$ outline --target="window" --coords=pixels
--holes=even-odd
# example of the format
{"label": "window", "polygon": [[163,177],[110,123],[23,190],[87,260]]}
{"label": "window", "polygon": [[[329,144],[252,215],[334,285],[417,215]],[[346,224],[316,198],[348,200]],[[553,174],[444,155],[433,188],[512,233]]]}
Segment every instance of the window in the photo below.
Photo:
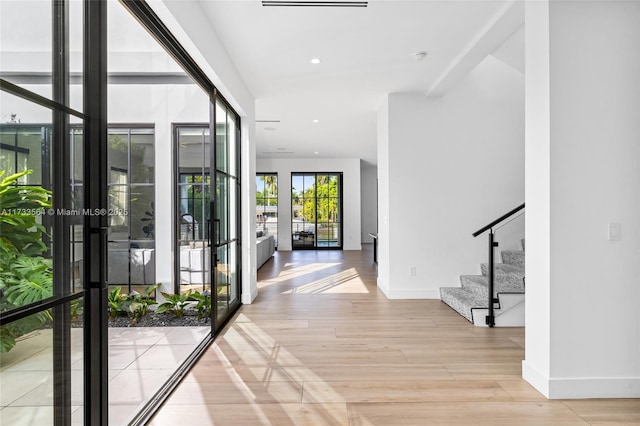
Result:
{"label": "window", "polygon": [[108,168],[109,174],[108,193],[110,214],[109,219],[109,248],[108,281],[110,286],[121,286],[124,292],[129,293],[134,290],[142,294],[149,285],[155,284],[155,175],[155,148],[153,127],[143,125],[138,127],[120,128],[110,128],[108,136]]}
{"label": "window", "polygon": [[175,162],[177,166],[176,175],[177,179],[176,188],[176,218],[178,226],[175,262],[176,260],[176,293],[184,293],[188,291],[211,292],[211,286],[211,245],[210,228],[211,224],[210,173],[210,132],[208,124],[174,126],[174,143],[176,155]]}
{"label": "window", "polygon": [[278,191],[277,174],[259,173],[256,177],[256,225],[257,236],[269,234],[274,236],[275,244],[277,248],[278,226]]}
{"label": "window", "polygon": [[342,173],[292,173],[292,248],[342,248]]}

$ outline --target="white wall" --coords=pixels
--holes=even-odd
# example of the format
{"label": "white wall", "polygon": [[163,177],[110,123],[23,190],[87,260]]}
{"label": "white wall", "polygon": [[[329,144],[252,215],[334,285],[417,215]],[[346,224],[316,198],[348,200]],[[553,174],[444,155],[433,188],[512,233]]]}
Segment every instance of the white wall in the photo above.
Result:
{"label": "white wall", "polygon": [[[380,113],[378,162],[380,225],[379,287],[389,298],[439,298],[439,286],[459,286],[459,274],[479,274],[479,263],[487,260],[486,237],[472,238],[471,233],[524,201],[524,79],[520,72],[489,55],[463,82],[442,98],[428,98],[420,94],[390,94]],[[416,271],[416,276],[409,276],[412,266]]]}
{"label": "white wall", "polygon": [[[523,365],[523,376],[549,398],[640,397],[640,318],[638,311],[640,290],[640,2],[557,2],[531,4],[527,8],[527,137],[527,250],[527,278],[526,359]],[[620,241],[608,241],[608,223],[621,223]]]}
{"label": "white wall", "polygon": [[258,173],[278,173],[278,251],[292,251],[291,240],[291,172],[343,172],[343,250],[361,250],[361,245],[360,172],[360,159],[258,159],[256,167]]}
{"label": "white wall", "polygon": [[377,232],[377,168],[373,167],[361,166],[361,225],[362,229],[361,234],[361,241],[364,243],[372,243],[373,239],[368,234]]}

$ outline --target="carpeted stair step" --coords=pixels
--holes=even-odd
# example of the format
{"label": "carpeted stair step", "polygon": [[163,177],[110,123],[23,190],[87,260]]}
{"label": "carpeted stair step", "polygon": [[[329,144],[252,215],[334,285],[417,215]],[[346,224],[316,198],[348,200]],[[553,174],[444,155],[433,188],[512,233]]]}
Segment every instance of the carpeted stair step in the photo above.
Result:
{"label": "carpeted stair step", "polygon": [[[494,266],[494,279],[509,279],[522,281],[522,279],[525,275],[524,269],[513,265],[501,263],[495,263]],[[481,272],[483,276],[487,276],[488,272],[488,263],[481,263]]]}
{"label": "carpeted stair step", "polygon": [[[479,297],[488,298],[488,279],[486,276],[476,275],[461,275],[460,280],[463,288],[476,295]],[[503,279],[494,279],[494,297],[498,297],[498,293],[524,293],[524,285],[521,278],[519,279],[513,279],[510,277]]]}
{"label": "carpeted stair step", "polygon": [[458,287],[444,287],[440,289],[440,294],[441,300],[469,321],[473,323],[472,309],[477,308],[488,308],[488,302],[487,297],[483,298],[471,292],[464,288]]}
{"label": "carpeted stair step", "polygon": [[[494,303],[496,326],[522,326],[524,322],[524,305],[525,289],[524,285],[525,269],[525,240],[521,239],[522,251],[502,251],[502,263],[494,263],[494,298],[498,299],[500,303]],[[482,275],[464,275],[460,276],[461,287],[446,287],[440,288],[440,294],[441,300],[473,324],[476,316],[475,325],[486,326],[484,317],[488,314],[488,265],[484,262],[481,266]]]}
{"label": "carpeted stair step", "polygon": [[501,251],[502,259],[502,263],[512,265],[524,269],[525,267],[525,251]]}

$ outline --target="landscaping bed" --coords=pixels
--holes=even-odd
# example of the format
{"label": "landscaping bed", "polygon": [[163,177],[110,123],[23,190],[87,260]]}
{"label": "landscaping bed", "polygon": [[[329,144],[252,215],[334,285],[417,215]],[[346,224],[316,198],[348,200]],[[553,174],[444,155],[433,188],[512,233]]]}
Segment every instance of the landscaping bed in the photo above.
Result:
{"label": "landscaping bed", "polygon": [[178,317],[172,314],[162,314],[150,313],[134,322],[128,317],[117,317],[109,319],[108,327],[175,327],[198,326],[209,326],[210,322],[209,318],[197,318],[195,310],[193,313],[189,312],[185,312],[184,316]]}

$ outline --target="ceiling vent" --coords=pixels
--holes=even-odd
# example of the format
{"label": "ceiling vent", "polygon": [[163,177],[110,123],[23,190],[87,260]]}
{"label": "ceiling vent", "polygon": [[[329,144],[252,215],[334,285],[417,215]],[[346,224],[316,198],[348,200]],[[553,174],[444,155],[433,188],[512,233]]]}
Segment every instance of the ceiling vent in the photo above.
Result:
{"label": "ceiling vent", "polygon": [[292,0],[263,0],[262,5],[266,7],[367,7],[368,3],[367,1],[312,1],[300,0],[296,1]]}

